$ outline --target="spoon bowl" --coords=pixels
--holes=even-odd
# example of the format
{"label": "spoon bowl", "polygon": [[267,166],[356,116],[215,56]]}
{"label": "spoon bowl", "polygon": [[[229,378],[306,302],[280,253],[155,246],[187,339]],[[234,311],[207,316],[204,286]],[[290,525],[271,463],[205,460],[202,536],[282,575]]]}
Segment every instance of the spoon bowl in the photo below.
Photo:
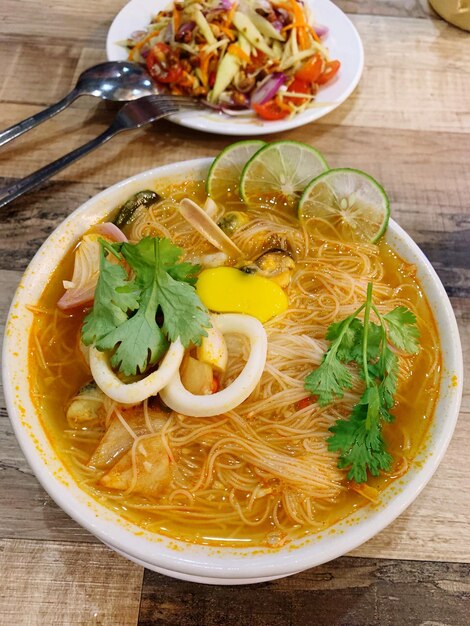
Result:
{"label": "spoon bowl", "polygon": [[118,101],[129,101],[157,93],[154,83],[144,68],[135,63],[123,61],[121,62],[105,62],[87,69],[79,77],[75,89],[76,95],[88,95],[98,97],[105,100]]}

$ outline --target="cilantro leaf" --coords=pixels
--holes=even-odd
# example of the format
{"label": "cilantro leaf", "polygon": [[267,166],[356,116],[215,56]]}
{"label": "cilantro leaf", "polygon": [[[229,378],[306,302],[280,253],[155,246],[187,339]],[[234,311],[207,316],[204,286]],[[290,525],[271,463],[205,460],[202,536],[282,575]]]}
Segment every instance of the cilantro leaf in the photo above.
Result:
{"label": "cilantro leaf", "polygon": [[344,362],[347,363],[355,359],[354,352],[355,347],[360,340],[360,337],[363,330],[363,323],[357,318],[348,318],[338,323],[334,323],[329,326],[327,331],[326,338],[331,341],[339,340],[337,351],[337,357]]}
{"label": "cilantro leaf", "polygon": [[[375,475],[391,466],[392,458],[387,451],[382,434],[382,422],[392,422],[394,418],[390,411],[395,402],[394,397],[398,385],[399,364],[397,355],[389,348],[388,340],[401,350],[413,353],[418,351],[419,332],[414,314],[405,307],[398,307],[386,315],[381,315],[372,302],[372,283],[368,284],[366,302],[350,316],[329,326],[326,337],[331,342],[320,366],[305,378],[305,387],[312,395],[318,395],[318,403],[323,407],[336,399],[343,397],[344,390],[353,386],[352,372],[343,364],[354,363],[358,365],[358,373],[365,383],[364,391],[358,403],[354,406],[348,419],[339,419],[329,430],[334,434],[327,440],[329,449],[340,453],[337,467],[349,468],[348,477],[359,483],[367,480],[368,473]],[[371,310],[378,316],[380,325],[370,321]],[[364,309],[364,322],[356,317]]]}
{"label": "cilantro leaf", "polygon": [[333,352],[328,352],[319,367],[308,375],[305,380],[305,389],[313,395],[318,395],[318,401],[321,406],[325,406],[337,398],[342,398],[344,394],[344,390],[352,388],[352,375],[348,368],[339,361]]}
{"label": "cilantro leaf", "polygon": [[[380,390],[385,408],[390,409],[394,404],[394,394],[397,388],[399,368],[398,365],[398,357],[385,345],[381,362],[381,368],[382,380],[380,384]],[[387,421],[391,421],[389,418]]]}
{"label": "cilantro leaf", "polygon": [[159,281],[159,303],[163,311],[164,320],[163,328],[172,342],[179,337],[185,347],[191,343],[195,345],[200,345],[202,337],[207,335],[206,331],[201,329],[211,327],[207,311],[197,295],[192,285],[176,280],[167,272]]}
{"label": "cilantro leaf", "polygon": [[168,348],[168,342],[156,321],[157,304],[156,287],[154,286],[145,296],[146,301],[141,301],[139,310],[134,315],[118,326],[96,343],[97,349],[102,351],[115,349],[111,357],[111,365],[127,376],[131,376],[137,373],[142,373],[150,366],[156,363]]}
{"label": "cilantro leaf", "polygon": [[418,339],[420,335],[418,327],[416,325],[416,316],[410,310],[403,306],[399,306],[383,316],[387,324],[390,341],[399,349],[407,353],[416,354],[419,350]]}
{"label": "cilantro leaf", "polygon": [[[198,346],[210,323],[208,312],[197,295],[193,285],[199,268],[188,263],[177,263],[183,251],[167,239],[147,237],[135,244],[128,243],[112,244],[113,252],[125,259],[135,275],[131,280],[122,266],[112,264],[104,258],[104,248],[110,249],[110,244],[102,245],[102,261],[93,309],[87,317],[82,332],[82,338],[87,345],[94,343],[100,351],[111,351],[111,365],[128,376],[144,372],[148,367],[154,365],[168,348],[168,343],[179,338],[185,347],[192,343]],[[161,328],[157,322],[157,316],[163,312],[163,323]]]}
{"label": "cilantro leaf", "polygon": [[[379,358],[382,335],[382,330],[380,325],[369,322],[368,324],[367,341],[367,362],[373,362]],[[350,354],[351,360],[354,360],[359,365],[363,365],[363,352],[362,348],[364,339],[364,326],[361,322],[357,335],[355,344],[351,347]]]}
{"label": "cilantro leaf", "polygon": [[[185,263],[180,268],[176,263],[183,250],[175,246],[168,239],[144,238],[137,244],[123,244],[121,250],[123,255],[136,274],[136,279],[145,291],[156,285],[156,302],[161,307],[163,314],[163,331],[167,334],[170,341],[174,341],[179,337],[186,348],[190,343],[200,345],[201,337],[206,335],[204,328],[210,327],[210,320],[206,309],[197,295],[193,286],[186,281],[194,273],[189,268],[189,264]],[[177,280],[172,275],[184,277],[185,281]]]}
{"label": "cilantro leaf", "polygon": [[183,262],[168,268],[167,273],[173,278],[178,281],[186,282],[192,285],[195,285],[197,281],[197,276],[201,269],[201,265],[195,265],[185,262]]}
{"label": "cilantro leaf", "polygon": [[[340,469],[350,468],[346,477],[359,483],[367,481],[367,471],[376,477],[382,470],[386,471],[390,469],[393,460],[391,456],[386,450],[379,419],[370,420],[371,414],[375,414],[377,397],[376,392],[373,392],[372,396],[364,394],[360,401],[355,406],[348,420],[337,420],[336,424],[329,429],[333,434],[327,441],[329,451],[340,452],[338,463]],[[370,403],[371,397],[373,403],[372,408]]]}
{"label": "cilantro leaf", "polygon": [[137,299],[139,294],[133,282],[129,282],[126,272],[122,266],[110,263],[106,258],[102,246],[100,261],[100,275],[95,292],[94,305],[92,309],[86,316],[82,330],[82,339],[84,344],[88,346],[97,341],[113,330],[127,319],[128,311],[132,311],[138,308],[139,304]]}

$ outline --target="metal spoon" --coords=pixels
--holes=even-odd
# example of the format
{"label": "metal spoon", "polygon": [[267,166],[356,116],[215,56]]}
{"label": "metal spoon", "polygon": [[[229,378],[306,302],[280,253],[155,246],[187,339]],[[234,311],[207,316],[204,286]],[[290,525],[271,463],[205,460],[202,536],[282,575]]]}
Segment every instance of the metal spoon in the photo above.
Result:
{"label": "metal spoon", "polygon": [[144,68],[135,63],[129,62],[106,62],[92,67],[84,71],[79,77],[75,88],[66,96],[55,104],[5,130],[0,133],[0,146],[5,144],[65,109],[78,97],[84,95],[89,95],[112,101],[131,101],[149,95],[155,94],[156,90],[152,80]]}

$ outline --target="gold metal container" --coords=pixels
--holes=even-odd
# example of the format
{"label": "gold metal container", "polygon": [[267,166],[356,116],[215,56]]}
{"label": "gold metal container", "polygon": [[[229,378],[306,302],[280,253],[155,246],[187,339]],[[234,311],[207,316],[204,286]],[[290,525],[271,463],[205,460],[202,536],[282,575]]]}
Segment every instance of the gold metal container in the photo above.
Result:
{"label": "gold metal container", "polygon": [[470,0],[429,0],[430,4],[439,15],[448,22],[464,30],[470,31]]}

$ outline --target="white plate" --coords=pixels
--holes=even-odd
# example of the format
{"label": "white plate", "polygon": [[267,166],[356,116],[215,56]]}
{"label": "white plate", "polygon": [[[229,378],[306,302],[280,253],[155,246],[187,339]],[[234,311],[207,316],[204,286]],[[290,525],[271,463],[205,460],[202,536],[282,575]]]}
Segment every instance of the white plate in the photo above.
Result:
{"label": "white plate", "polygon": [[[364,62],[363,46],[357,30],[347,16],[329,0],[306,0],[317,22],[331,29],[323,41],[329,52],[332,59],[339,59],[341,63],[340,71],[332,83],[320,89],[315,101],[315,107],[305,110],[291,119],[268,122],[264,122],[256,117],[249,118],[231,117],[215,112],[198,112],[194,111],[173,115],[169,119],[178,124],[201,131],[227,135],[262,135],[284,131],[304,125],[322,117],[333,110],[348,98],[360,80]],[[138,30],[145,30],[154,15],[168,6],[170,0],[131,0],[119,13],[114,20],[108,32],[106,48],[108,60],[127,60],[127,49],[115,43],[127,39],[132,32]]]}

